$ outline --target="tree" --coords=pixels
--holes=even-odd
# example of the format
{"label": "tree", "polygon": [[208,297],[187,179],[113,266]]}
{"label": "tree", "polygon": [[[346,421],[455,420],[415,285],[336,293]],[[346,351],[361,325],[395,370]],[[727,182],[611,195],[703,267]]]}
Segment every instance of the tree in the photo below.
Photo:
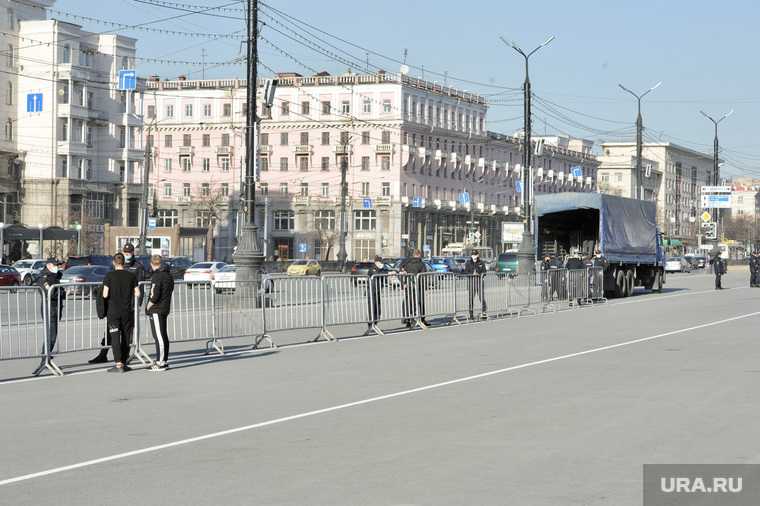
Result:
{"label": "tree", "polygon": [[329,260],[332,249],[340,237],[340,233],[338,225],[339,213],[333,206],[325,202],[320,202],[313,204],[314,210],[308,221],[307,230],[316,236],[316,241],[319,245],[321,254],[321,260]]}
{"label": "tree", "polygon": [[[225,193],[224,187],[211,176],[207,181],[196,183],[191,190],[191,209],[195,210],[196,224],[199,217],[200,219],[200,226],[205,226],[213,233],[213,227],[217,221],[225,221],[227,211],[229,207],[229,195]],[[213,258],[213,244],[206,244],[207,259]],[[227,186],[227,193],[230,188]]]}

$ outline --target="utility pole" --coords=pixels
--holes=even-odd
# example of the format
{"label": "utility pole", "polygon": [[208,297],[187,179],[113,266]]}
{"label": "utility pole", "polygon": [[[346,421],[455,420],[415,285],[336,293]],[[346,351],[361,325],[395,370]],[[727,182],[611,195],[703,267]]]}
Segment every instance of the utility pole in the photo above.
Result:
{"label": "utility pole", "polygon": [[532,153],[531,144],[531,87],[529,77],[529,57],[538,50],[552,41],[555,37],[553,36],[545,42],[526,55],[515,42],[510,43],[502,36],[502,41],[522,55],[525,60],[524,107],[523,167],[523,188],[525,227],[520,247],[517,254],[519,272],[527,274],[535,270],[535,264],[536,247],[534,241],[532,207],[532,179],[531,157]]}
{"label": "utility pole", "polygon": [[[717,121],[703,111],[699,111],[714,123],[714,128],[715,134],[714,138],[713,177],[713,186],[719,186],[719,152],[718,129],[718,124],[723,120],[732,114],[734,111],[733,109]],[[714,255],[717,254],[718,246],[718,228],[721,223],[720,209],[714,207],[713,211],[716,224],[716,230],[715,239],[713,239],[713,248],[710,252]]]}
{"label": "utility pole", "polygon": [[[148,181],[150,169],[151,157],[151,145],[149,141],[147,141],[145,146],[144,161],[144,167],[142,185],[142,189],[140,215],[140,229],[138,253],[140,255],[144,255],[148,254],[146,246],[147,239],[148,219]],[[147,138],[149,139],[150,135],[148,134]]]}
{"label": "utility pole", "polygon": [[245,193],[244,200],[245,222],[240,228],[240,234],[234,258],[235,262],[238,266],[237,273],[237,281],[243,281],[258,280],[258,273],[264,260],[264,256],[259,245],[258,234],[258,228],[255,223],[255,179],[258,162],[257,115],[258,108],[257,95],[257,49],[258,27],[258,0],[248,0],[248,7],[247,76],[247,111],[245,145],[246,168],[245,175]]}
{"label": "utility pole", "polygon": [[346,208],[347,180],[346,182],[348,163],[348,146],[347,142],[342,143],[344,156],[341,161],[341,170],[340,211],[340,247],[337,256],[341,271],[342,272],[346,272],[346,265],[345,265],[347,256],[346,247],[347,230],[346,217]]}
{"label": "utility pole", "polygon": [[644,199],[642,169],[642,159],[643,143],[642,139],[643,129],[643,125],[641,113],[641,99],[647,94],[659,86],[662,82],[658,82],[657,84],[641,95],[637,95],[627,88],[620,84],[619,85],[622,89],[632,94],[637,99],[638,109],[638,114],[636,123],[637,131],[637,146],[636,169],[636,175],[634,185],[634,198],[642,200]]}

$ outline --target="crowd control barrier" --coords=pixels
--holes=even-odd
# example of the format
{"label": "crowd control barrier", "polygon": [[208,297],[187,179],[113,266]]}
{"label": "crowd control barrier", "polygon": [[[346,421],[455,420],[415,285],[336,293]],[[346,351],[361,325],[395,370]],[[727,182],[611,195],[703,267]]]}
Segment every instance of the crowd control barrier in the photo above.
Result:
{"label": "crowd control barrier", "polygon": [[44,290],[37,286],[19,286],[15,287],[0,287],[0,361],[5,360],[49,356],[47,348],[46,327],[47,315]]}
{"label": "crowd control barrier", "polygon": [[405,292],[405,305],[407,309],[406,314],[412,315],[413,319],[411,326],[419,326],[427,330],[427,326],[421,320],[431,317],[441,317],[450,319],[449,323],[461,324],[456,317],[456,298],[457,278],[455,274],[447,272],[437,273],[431,272],[417,274],[417,280],[411,292]]}
{"label": "crowd control barrier", "polygon": [[208,341],[206,355],[210,352],[212,348],[216,349],[220,354],[224,354],[223,342],[220,338],[247,337],[254,336],[255,343],[254,347],[258,345],[257,337],[265,335],[263,323],[262,303],[266,303],[271,294],[263,288],[259,289],[259,284],[255,279],[246,281],[222,281],[213,283],[213,325],[212,340]]}
{"label": "crowd control barrier", "polygon": [[596,267],[588,267],[589,292],[588,295],[590,303],[599,304],[606,304],[607,300],[604,295],[604,276],[603,267],[600,266]]}
{"label": "crowd control barrier", "polygon": [[322,279],[323,302],[324,308],[324,334],[328,339],[334,339],[329,331],[330,327],[338,325],[355,324],[367,324],[369,320],[367,289],[369,282],[368,276],[324,275]]}
{"label": "crowd control barrier", "polygon": [[263,288],[266,293],[267,289],[270,297],[270,303],[262,305],[262,315],[263,329],[261,334],[257,336],[254,348],[258,347],[262,340],[267,339],[272,347],[276,347],[269,333],[286,330],[317,328],[320,332],[315,340],[324,334],[329,340],[333,337],[325,330],[322,280],[318,277],[289,277],[273,277],[265,280]]}
{"label": "crowd control barrier", "polygon": [[567,271],[567,287],[568,301],[570,306],[578,308],[584,304],[589,302],[589,286],[588,269],[573,269]]}

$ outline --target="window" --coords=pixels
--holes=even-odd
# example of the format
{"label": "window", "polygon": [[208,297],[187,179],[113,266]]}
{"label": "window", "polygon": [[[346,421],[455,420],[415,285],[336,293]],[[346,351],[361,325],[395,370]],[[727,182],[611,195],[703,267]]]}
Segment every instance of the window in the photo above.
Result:
{"label": "window", "polygon": [[382,196],[390,196],[390,183],[388,182],[383,182],[382,185]]}
{"label": "window", "polygon": [[89,67],[91,63],[91,56],[88,52],[81,51],[79,61],[80,59],[80,65],[85,67]]}
{"label": "window", "polygon": [[354,212],[354,230],[376,230],[376,214],[374,210],[362,210]]}
{"label": "window", "polygon": [[172,159],[165,159],[164,162],[164,172],[171,172],[172,170]]}
{"label": "window", "polygon": [[302,132],[300,135],[300,145],[308,145],[309,143],[309,136],[308,132]]}
{"label": "window", "polygon": [[221,157],[220,161],[221,169],[224,172],[228,172],[230,169],[230,158],[226,156],[222,157]]}
{"label": "window", "polygon": [[154,184],[150,183],[148,185],[148,197],[151,198],[154,196],[155,188],[154,189]]}
{"label": "window", "polygon": [[261,133],[260,136],[260,144],[263,145],[268,145],[269,143],[269,134],[267,133]]}
{"label": "window", "polygon": [[367,114],[371,113],[371,101],[369,100],[364,100],[363,103],[363,113]]}
{"label": "window", "polygon": [[366,156],[362,156],[361,166],[361,170],[367,171],[370,170],[370,157]]}
{"label": "window", "polygon": [[9,67],[13,67],[14,65],[14,46],[10,43],[7,48],[6,61],[6,66]]}
{"label": "window", "polygon": [[6,16],[7,20],[7,27],[10,31],[14,29],[14,14],[12,9],[11,8],[7,8]]}
{"label": "window", "polygon": [[209,172],[210,170],[210,159],[208,158],[203,158],[202,161],[202,171],[205,172]]}
{"label": "window", "polygon": [[290,211],[274,211],[273,216],[274,230],[289,230],[294,229],[294,214]]}
{"label": "window", "polygon": [[382,156],[381,159],[381,170],[390,170],[390,157],[388,156]]}
{"label": "window", "polygon": [[382,143],[384,144],[388,144],[391,142],[390,137],[390,131],[382,131],[381,135],[382,137]]}
{"label": "window", "polygon": [[322,183],[321,188],[321,196],[324,197],[329,197],[329,183]]}
{"label": "window", "polygon": [[361,184],[361,193],[362,197],[368,197],[369,195],[370,189],[370,185],[368,182],[364,182],[362,183]]}
{"label": "window", "polygon": [[64,118],[61,126],[62,126],[61,131],[62,139],[60,140],[64,141],[68,141],[68,120]]}
{"label": "window", "polygon": [[391,113],[391,100],[389,99],[384,99],[383,102],[383,113]]}
{"label": "window", "polygon": [[303,196],[308,196],[308,183],[301,183],[300,186],[300,195]]}
{"label": "window", "polygon": [[89,148],[93,146],[93,128],[88,126],[86,129],[85,140],[86,144]]}
{"label": "window", "polygon": [[229,117],[232,115],[231,112],[231,105],[230,103],[226,103],[224,104],[223,105],[223,116],[225,117]]}
{"label": "window", "polygon": [[328,145],[330,142],[330,136],[329,132],[322,132],[322,145]]}
{"label": "window", "polygon": [[362,134],[362,139],[361,143],[364,145],[369,144],[370,142],[370,132],[368,131],[363,131]]}
{"label": "window", "polygon": [[601,181],[604,182],[609,182],[610,178],[608,173],[607,175],[606,173],[601,175]]}
{"label": "window", "polygon": [[172,195],[172,184],[170,183],[164,183],[164,196],[167,197],[171,197]]}
{"label": "window", "polygon": [[345,132],[340,132],[340,142],[343,146],[344,145],[349,143],[349,133],[344,131]]}
{"label": "window", "polygon": [[192,138],[191,134],[184,134],[183,137],[183,146],[187,147],[192,146]]}
{"label": "window", "polygon": [[172,147],[173,143],[172,135],[165,135],[165,147]]}
{"label": "window", "polygon": [[[125,128],[121,127],[119,129],[119,144],[120,148],[126,148],[126,132]],[[79,133],[75,130],[73,132],[75,136]],[[79,139],[74,139],[72,140],[76,141]]]}
{"label": "window", "polygon": [[211,116],[212,108],[211,104],[204,104],[203,107],[203,113],[204,117],[209,117]]}
{"label": "window", "polygon": [[283,101],[281,105],[281,115],[285,116],[288,115],[289,115],[289,102],[287,101]]}
{"label": "window", "polygon": [[305,156],[301,156],[300,159],[300,171],[308,171],[308,165],[309,157]]}
{"label": "window", "polygon": [[210,145],[210,134],[203,134],[202,137],[202,146],[205,147],[209,147]]}
{"label": "window", "polygon": [[220,186],[220,194],[225,197],[229,196],[229,183],[222,183]]}
{"label": "window", "polygon": [[321,210],[315,212],[314,217],[314,224],[316,229],[323,230],[335,230],[336,222],[335,211],[329,210]]}
{"label": "window", "polygon": [[192,117],[193,115],[193,108],[192,104],[186,104],[185,109],[185,116],[188,117]]}
{"label": "window", "polygon": [[126,91],[121,91],[120,94],[120,113],[126,113],[127,111],[127,98]]}
{"label": "window", "polygon": [[310,113],[310,105],[308,101],[305,101],[301,103],[301,114],[304,116],[308,116]]}
{"label": "window", "polygon": [[174,109],[173,105],[167,105],[166,108],[166,117],[169,118],[173,118],[174,114]]}
{"label": "window", "polygon": [[123,57],[121,61],[121,69],[124,70],[128,70],[129,66],[129,62],[127,57]]}
{"label": "window", "polygon": [[189,183],[183,183],[183,190],[182,195],[186,197],[189,197],[190,195],[191,188]]}
{"label": "window", "polygon": [[342,101],[341,107],[342,113],[347,114],[351,113],[350,112],[350,102],[348,101]]}
{"label": "window", "polygon": [[67,64],[71,62],[71,49],[70,45],[66,44],[63,50],[63,54],[62,63],[66,63]]}
{"label": "window", "polygon": [[210,195],[210,184],[208,183],[202,183],[201,190],[201,196],[207,199]]}
{"label": "window", "polygon": [[622,173],[615,173],[615,182],[622,182]]}
{"label": "window", "polygon": [[67,177],[68,175],[68,163],[66,158],[65,158],[63,159],[62,160],[62,165],[61,176],[63,177]]}
{"label": "window", "polygon": [[260,160],[260,170],[264,172],[268,171],[269,169],[269,159],[266,157],[262,157]]}
{"label": "window", "polygon": [[280,141],[280,145],[287,146],[288,144],[288,133],[281,133],[280,137],[281,137]]}
{"label": "window", "polygon": [[322,104],[322,114],[330,114],[331,112],[331,102],[329,101],[323,101]]}
{"label": "window", "polygon": [[267,195],[269,194],[268,189],[268,183],[262,183],[259,185],[260,195]]}
{"label": "window", "polygon": [[322,157],[321,160],[321,170],[326,171],[330,170],[329,169],[330,162],[330,158],[328,157]]}
{"label": "window", "polygon": [[288,171],[288,158],[284,157],[280,158],[280,171]]}
{"label": "window", "polygon": [[288,184],[286,183],[280,183],[280,195],[282,196],[286,196],[288,193]]}
{"label": "window", "polygon": [[230,138],[229,134],[225,134],[227,133],[221,135],[221,145],[224,146],[229,146],[230,144]]}
{"label": "window", "polygon": [[156,105],[149,105],[147,109],[147,114],[148,118],[153,119],[156,117],[155,106]]}
{"label": "window", "polygon": [[191,160],[189,156],[183,156],[185,157],[181,157],[182,163],[182,168],[183,172],[190,172],[191,170]]}
{"label": "window", "polygon": [[174,209],[163,209],[157,211],[157,227],[175,227],[178,223],[178,210]]}

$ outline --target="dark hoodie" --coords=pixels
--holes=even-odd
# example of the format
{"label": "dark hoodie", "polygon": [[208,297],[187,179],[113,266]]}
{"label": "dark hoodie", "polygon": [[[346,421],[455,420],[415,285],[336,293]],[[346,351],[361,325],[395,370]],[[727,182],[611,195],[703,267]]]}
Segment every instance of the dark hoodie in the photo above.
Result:
{"label": "dark hoodie", "polygon": [[426,272],[426,268],[421,258],[417,257],[412,257],[407,260],[402,269],[408,274],[418,274]]}
{"label": "dark hoodie", "polygon": [[153,314],[168,315],[171,308],[171,300],[174,288],[174,281],[166,264],[158,270],[154,272],[151,278],[151,283],[149,293],[149,301],[153,303],[150,309],[146,310],[146,314]]}

